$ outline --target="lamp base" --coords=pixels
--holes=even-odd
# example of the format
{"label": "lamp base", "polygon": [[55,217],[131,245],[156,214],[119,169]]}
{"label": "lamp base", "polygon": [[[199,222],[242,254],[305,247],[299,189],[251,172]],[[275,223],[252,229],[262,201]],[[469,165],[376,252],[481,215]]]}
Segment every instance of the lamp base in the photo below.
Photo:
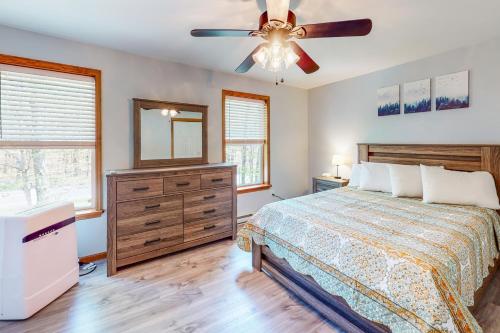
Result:
{"label": "lamp base", "polygon": [[339,165],[336,165],[336,169],[337,167],[336,172],[336,177],[335,175],[334,179],[341,179],[341,177],[339,175]]}

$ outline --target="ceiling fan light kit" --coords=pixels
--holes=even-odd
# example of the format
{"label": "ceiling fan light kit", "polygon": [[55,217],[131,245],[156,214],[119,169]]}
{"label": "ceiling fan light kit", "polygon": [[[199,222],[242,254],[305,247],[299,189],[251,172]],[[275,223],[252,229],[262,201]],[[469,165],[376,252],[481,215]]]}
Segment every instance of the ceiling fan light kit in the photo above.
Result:
{"label": "ceiling fan light kit", "polygon": [[179,112],[177,110],[173,109],[169,110],[170,109],[162,109],[161,111],[161,115],[166,117],[169,116],[171,118],[173,118],[177,116]]}
{"label": "ceiling fan light kit", "polygon": [[261,37],[267,41],[261,44],[234,70],[239,73],[245,73],[256,63],[262,68],[275,73],[285,70],[293,64],[297,64],[307,75],[319,70],[319,65],[291,38],[302,39],[336,37],[346,37],[365,36],[369,34],[372,28],[372,20],[366,19],[312,24],[297,26],[295,14],[289,10],[290,0],[266,0],[267,10],[261,14],[259,21],[259,30],[210,29],[193,29],[190,34],[195,37]]}
{"label": "ceiling fan light kit", "polygon": [[252,55],[253,60],[262,68],[272,72],[279,72],[290,67],[293,63],[294,64],[298,62],[299,58],[294,52],[291,47],[282,43],[278,41],[271,43],[267,43],[260,48],[257,52]]}

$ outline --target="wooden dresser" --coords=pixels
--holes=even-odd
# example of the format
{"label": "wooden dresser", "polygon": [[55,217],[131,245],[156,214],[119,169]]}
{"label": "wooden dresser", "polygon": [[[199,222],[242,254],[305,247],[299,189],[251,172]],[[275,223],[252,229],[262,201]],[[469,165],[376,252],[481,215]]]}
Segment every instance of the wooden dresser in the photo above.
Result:
{"label": "wooden dresser", "polygon": [[227,164],[206,164],[197,166],[126,170],[109,172],[107,176],[107,210],[108,214],[107,239],[107,270],[108,276],[114,275],[120,267],[202,244],[229,237],[236,238],[236,166]]}

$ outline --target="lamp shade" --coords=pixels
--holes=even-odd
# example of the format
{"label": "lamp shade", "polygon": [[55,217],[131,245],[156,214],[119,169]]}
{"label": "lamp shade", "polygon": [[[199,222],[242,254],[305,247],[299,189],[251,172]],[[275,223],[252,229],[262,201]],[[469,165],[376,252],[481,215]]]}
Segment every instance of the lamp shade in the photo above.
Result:
{"label": "lamp shade", "polygon": [[344,165],[345,163],[345,158],[344,156],[339,154],[334,154],[332,158],[332,165]]}

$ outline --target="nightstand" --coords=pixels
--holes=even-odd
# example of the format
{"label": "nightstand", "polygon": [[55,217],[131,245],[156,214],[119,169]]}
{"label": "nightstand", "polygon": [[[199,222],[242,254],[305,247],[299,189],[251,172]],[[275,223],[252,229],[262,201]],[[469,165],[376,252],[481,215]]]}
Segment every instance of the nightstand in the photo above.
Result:
{"label": "nightstand", "polygon": [[349,181],[344,179],[336,179],[333,177],[317,176],[319,177],[313,177],[313,193],[315,193],[319,192],[343,187],[348,185]]}

